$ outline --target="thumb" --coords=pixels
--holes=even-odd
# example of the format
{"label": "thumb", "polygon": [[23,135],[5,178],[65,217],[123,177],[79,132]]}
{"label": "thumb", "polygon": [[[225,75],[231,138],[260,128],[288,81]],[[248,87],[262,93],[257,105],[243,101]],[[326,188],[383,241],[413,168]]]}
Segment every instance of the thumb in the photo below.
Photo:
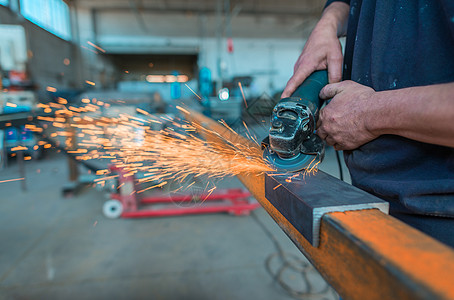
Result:
{"label": "thumb", "polygon": [[334,97],[336,95],[340,93],[344,90],[342,83],[342,82],[338,83],[335,83],[326,85],[321,91],[320,90],[319,97],[322,99],[330,99]]}

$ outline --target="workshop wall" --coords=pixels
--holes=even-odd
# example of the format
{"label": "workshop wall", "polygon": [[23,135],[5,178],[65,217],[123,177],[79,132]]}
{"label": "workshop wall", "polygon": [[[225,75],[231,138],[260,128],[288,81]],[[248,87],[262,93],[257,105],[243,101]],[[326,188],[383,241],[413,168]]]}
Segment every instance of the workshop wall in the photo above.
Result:
{"label": "workshop wall", "polygon": [[[254,97],[259,96],[263,93],[270,95],[283,90],[288,80],[293,73],[293,67],[296,60],[300,54],[306,40],[300,39],[289,39],[285,40],[271,39],[257,39],[237,38],[233,40],[234,46],[234,52],[229,54],[226,50],[221,54],[222,66],[226,68],[223,71],[223,78],[232,78],[236,76],[252,76],[254,79],[252,87],[249,90],[250,96]],[[216,39],[208,39],[201,48],[199,56],[199,66],[206,66],[212,70],[213,74],[213,79],[217,79],[219,75],[217,71],[217,61],[218,57],[216,52],[217,44]],[[222,49],[227,49],[227,43],[225,39],[222,44]]]}
{"label": "workshop wall", "polygon": [[[90,51],[80,47],[77,42],[77,29],[73,27],[73,39],[71,42],[60,38],[38,26],[12,11],[6,7],[0,6],[0,24],[8,24],[21,25],[25,28],[28,57],[27,69],[31,78],[37,86],[37,93],[39,101],[45,101],[50,97],[45,87],[50,86],[57,88],[57,90],[74,90],[100,88],[110,88],[114,87],[113,81],[115,70],[113,66],[108,58],[95,54]],[[86,80],[95,82],[97,86],[93,87],[85,83]]]}
{"label": "workshop wall", "polygon": [[[265,93],[272,94],[283,89],[287,81],[293,72],[293,66],[305,43],[305,37],[311,29],[315,21],[309,18],[305,19],[295,17],[281,18],[249,16],[238,16],[223,30],[220,48],[216,36],[218,23],[214,15],[179,14],[171,13],[160,14],[144,12],[142,16],[143,21],[142,25],[129,10],[123,11],[93,11],[78,9],[81,44],[89,40],[95,41],[109,53],[126,54],[194,54],[199,56],[198,67],[208,67],[212,72],[212,80],[218,80],[221,69],[223,79],[228,80],[236,76],[252,76],[254,80],[250,96],[256,96]],[[226,36],[233,36],[233,52],[228,51]]]}
{"label": "workshop wall", "polygon": [[[74,89],[80,86],[77,79],[76,61],[74,61],[74,47],[71,43],[60,38],[52,34],[27,20],[21,16],[19,16],[6,7],[0,6],[0,24],[8,24],[21,25],[25,28],[28,57],[29,58],[27,66],[28,71],[31,78],[38,87],[38,94],[39,100],[43,101],[47,96],[45,90],[47,86],[52,86],[58,89]],[[69,65],[63,64],[66,58],[71,58]]]}
{"label": "workshop wall", "polygon": [[[73,38],[74,42],[80,46],[81,62],[82,60],[81,71],[82,81],[88,80],[96,83],[96,88],[110,89],[115,88],[115,83],[117,80],[117,71],[113,63],[108,57],[104,56],[102,52],[91,46],[86,42],[90,42],[99,45],[96,26],[92,20],[92,16],[89,10],[72,7],[77,13],[73,16],[78,19],[74,22],[74,27],[75,34]],[[85,85],[85,88],[92,88],[92,87]],[[122,25],[128,27],[128,26],[124,24]],[[120,21],[119,24],[123,24]]]}

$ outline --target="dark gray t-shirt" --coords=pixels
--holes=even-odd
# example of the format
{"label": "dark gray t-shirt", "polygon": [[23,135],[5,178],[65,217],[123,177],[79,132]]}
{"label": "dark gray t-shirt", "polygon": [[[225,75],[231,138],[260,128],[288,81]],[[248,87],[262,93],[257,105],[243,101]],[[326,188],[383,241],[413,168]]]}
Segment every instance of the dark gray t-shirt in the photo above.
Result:
{"label": "dark gray t-shirt", "polygon": [[[454,82],[454,1],[444,0],[387,1],[383,0],[341,0],[350,5],[350,13],[344,61],[344,80],[350,79],[378,91],[388,90],[450,82]],[[350,171],[354,185],[391,202],[391,211],[454,217],[454,148],[439,146],[415,141],[394,135],[384,135],[354,150],[345,152],[345,159]],[[436,104],[428,99],[427,106]],[[327,5],[335,1],[329,0]]]}

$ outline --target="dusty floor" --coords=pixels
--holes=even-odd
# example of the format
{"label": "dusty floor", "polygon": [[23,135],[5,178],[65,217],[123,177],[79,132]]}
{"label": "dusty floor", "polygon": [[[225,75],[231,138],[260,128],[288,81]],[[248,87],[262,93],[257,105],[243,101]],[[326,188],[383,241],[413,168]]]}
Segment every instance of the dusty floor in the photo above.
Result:
{"label": "dusty floor", "polygon": [[[286,253],[294,254],[303,265],[308,264],[304,257],[261,207],[250,216],[238,217],[226,214],[140,219],[107,219],[102,213],[102,205],[107,200],[106,193],[93,188],[87,188],[71,198],[62,197],[62,188],[67,182],[68,175],[67,160],[60,154],[54,154],[42,160],[26,162],[26,191],[21,191],[21,182],[0,183],[0,299],[263,299],[292,299],[291,295],[280,286],[266,270],[265,262],[269,256],[278,252],[274,238]],[[309,299],[338,299],[321,278],[308,265],[313,294]],[[307,290],[300,273],[287,268],[281,279],[296,289]],[[330,150],[321,168],[337,177],[338,173],[334,152]],[[0,171],[0,181],[20,177],[16,163],[12,162],[9,166]],[[235,179],[225,179],[219,186],[229,187],[242,185]],[[275,272],[283,265],[275,255],[270,266]]]}

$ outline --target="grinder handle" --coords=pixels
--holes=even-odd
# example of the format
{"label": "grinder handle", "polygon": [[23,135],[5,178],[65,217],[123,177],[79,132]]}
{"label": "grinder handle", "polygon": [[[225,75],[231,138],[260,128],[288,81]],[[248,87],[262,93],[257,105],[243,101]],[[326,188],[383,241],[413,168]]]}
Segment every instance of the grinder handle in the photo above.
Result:
{"label": "grinder handle", "polygon": [[320,71],[316,71],[309,76],[294,92],[290,97],[296,97],[311,102],[315,107],[314,111],[319,110],[324,101],[319,98],[319,94],[321,90],[324,86],[328,84],[328,74],[327,70],[322,70]]}

